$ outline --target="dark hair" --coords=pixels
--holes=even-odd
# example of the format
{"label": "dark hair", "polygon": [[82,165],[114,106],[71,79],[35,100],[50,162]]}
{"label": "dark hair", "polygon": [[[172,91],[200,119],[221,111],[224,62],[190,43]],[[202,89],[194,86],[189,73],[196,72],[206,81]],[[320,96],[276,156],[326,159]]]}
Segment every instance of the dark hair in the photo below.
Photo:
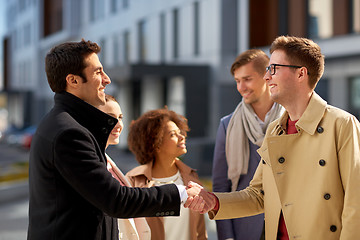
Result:
{"label": "dark hair", "polygon": [[169,110],[165,107],[164,109],[160,109],[148,111],[137,119],[132,121],[130,125],[129,133],[128,138],[128,144],[129,148],[135,155],[137,161],[142,165],[150,162],[155,160],[156,149],[161,145],[164,133],[164,128],[168,121],[173,121],[178,127],[184,136],[186,136],[189,129],[188,125],[187,120],[184,116],[178,114],[173,111]]}
{"label": "dark hair", "polygon": [[271,54],[276,50],[280,50],[284,51],[290,64],[293,65],[303,66],[307,68],[309,77],[309,84],[310,88],[314,89],[317,83],[320,79],[323,74],[324,70],[324,56],[322,55],[320,47],[316,43],[309,39],[305,38],[296,37],[288,36],[278,36],[273,42],[270,49]]}
{"label": "dark hair", "polygon": [[266,54],[266,53],[259,49],[250,49],[246,51],[245,51],[236,57],[236,58],[230,69],[231,74],[234,75],[234,72],[239,68],[251,62],[254,62],[253,66],[256,72],[257,72],[261,75],[265,75],[266,71],[266,68],[269,63],[269,58]]}
{"label": "dark hair", "polygon": [[90,41],[86,41],[83,39],[79,42],[70,42],[64,43],[54,47],[50,51],[46,56],[45,61],[45,68],[49,85],[53,92],[62,92],[66,90],[66,75],[71,74],[81,76],[84,82],[86,82],[86,78],[82,74],[86,66],[84,60],[89,54],[94,53],[99,53],[101,49],[97,44]]}

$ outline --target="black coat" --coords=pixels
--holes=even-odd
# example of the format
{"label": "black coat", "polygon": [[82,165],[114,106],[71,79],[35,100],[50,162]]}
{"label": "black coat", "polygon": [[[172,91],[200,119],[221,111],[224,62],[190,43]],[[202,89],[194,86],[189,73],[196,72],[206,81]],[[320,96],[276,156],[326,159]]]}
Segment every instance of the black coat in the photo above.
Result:
{"label": "black coat", "polygon": [[118,239],[117,221],[115,217],[123,218],[149,216],[169,215],[178,216],[180,209],[180,199],[177,187],[173,184],[165,186],[146,189],[122,187],[106,169],[105,147],[109,133],[116,124],[117,120],[67,92],[55,95],[55,107],[45,116],[33,138],[30,154],[29,186],[30,192],[28,239],[50,240],[55,239]]}

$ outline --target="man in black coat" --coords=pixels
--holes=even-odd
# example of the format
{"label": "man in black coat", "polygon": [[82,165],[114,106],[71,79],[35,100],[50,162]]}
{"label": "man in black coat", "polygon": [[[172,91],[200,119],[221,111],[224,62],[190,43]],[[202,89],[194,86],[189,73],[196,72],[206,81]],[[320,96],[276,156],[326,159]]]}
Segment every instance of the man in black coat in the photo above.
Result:
{"label": "man in black coat", "polygon": [[55,93],[55,105],[42,121],[33,139],[30,154],[29,186],[30,190],[29,217],[28,239],[50,240],[55,239],[118,239],[118,231],[116,218],[163,216],[179,216],[180,200],[186,200],[187,196],[193,197],[196,192],[189,189],[186,194],[185,187],[172,184],[148,189],[130,188],[121,186],[106,169],[105,147],[109,134],[118,120],[97,109],[98,106],[105,104],[105,88],[111,81],[104,71],[97,55],[101,48],[95,43],[83,41],[64,43],[53,48],[46,56],[46,73],[50,87]]}

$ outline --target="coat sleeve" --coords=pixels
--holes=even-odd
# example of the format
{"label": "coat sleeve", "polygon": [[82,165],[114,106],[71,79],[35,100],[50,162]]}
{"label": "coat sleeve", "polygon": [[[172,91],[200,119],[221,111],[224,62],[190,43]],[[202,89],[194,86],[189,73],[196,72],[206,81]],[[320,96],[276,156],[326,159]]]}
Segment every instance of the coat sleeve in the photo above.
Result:
{"label": "coat sleeve", "polygon": [[259,214],[264,212],[264,201],[262,193],[262,170],[263,164],[260,162],[255,173],[253,178],[250,183],[248,187],[240,191],[225,193],[215,193],[219,200],[219,210],[215,213],[214,211],[210,211],[209,214],[210,219],[220,220],[223,219],[237,218],[250,216]]}
{"label": "coat sleeve", "polygon": [[165,212],[174,216],[178,216],[180,209],[180,197],[177,187],[173,184],[145,189],[121,186],[117,180],[107,171],[106,164],[100,158],[102,153],[96,141],[92,135],[80,129],[70,129],[61,133],[56,139],[53,146],[54,164],[60,175],[76,192],[93,205],[104,212],[113,217],[123,218],[151,216],[155,216]]}
{"label": "coat sleeve", "polygon": [[342,215],[342,227],[340,239],[360,239],[359,225],[360,219],[359,191],[360,187],[360,128],[359,123],[353,115],[344,121],[341,125],[339,133],[338,159],[342,183],[344,190],[344,203]]}
{"label": "coat sleeve", "polygon": [[[231,192],[231,182],[228,178],[228,167],[226,159],[225,147],[226,139],[226,129],[230,115],[221,119],[217,132],[215,146],[214,150],[213,165],[212,175],[213,191],[216,192]],[[219,239],[235,238],[233,226],[231,218],[226,220],[216,220],[217,234]]]}

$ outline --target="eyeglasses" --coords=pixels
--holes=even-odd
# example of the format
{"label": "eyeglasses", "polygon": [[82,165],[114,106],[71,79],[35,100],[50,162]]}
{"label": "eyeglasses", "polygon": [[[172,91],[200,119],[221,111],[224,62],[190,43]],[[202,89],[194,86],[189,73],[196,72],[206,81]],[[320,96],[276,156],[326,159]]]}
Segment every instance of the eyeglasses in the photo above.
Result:
{"label": "eyeglasses", "polygon": [[275,64],[271,64],[267,67],[266,68],[266,72],[269,71],[270,73],[270,75],[274,75],[276,72],[276,67],[279,66],[286,67],[297,68],[301,68],[302,66],[291,65]]}

